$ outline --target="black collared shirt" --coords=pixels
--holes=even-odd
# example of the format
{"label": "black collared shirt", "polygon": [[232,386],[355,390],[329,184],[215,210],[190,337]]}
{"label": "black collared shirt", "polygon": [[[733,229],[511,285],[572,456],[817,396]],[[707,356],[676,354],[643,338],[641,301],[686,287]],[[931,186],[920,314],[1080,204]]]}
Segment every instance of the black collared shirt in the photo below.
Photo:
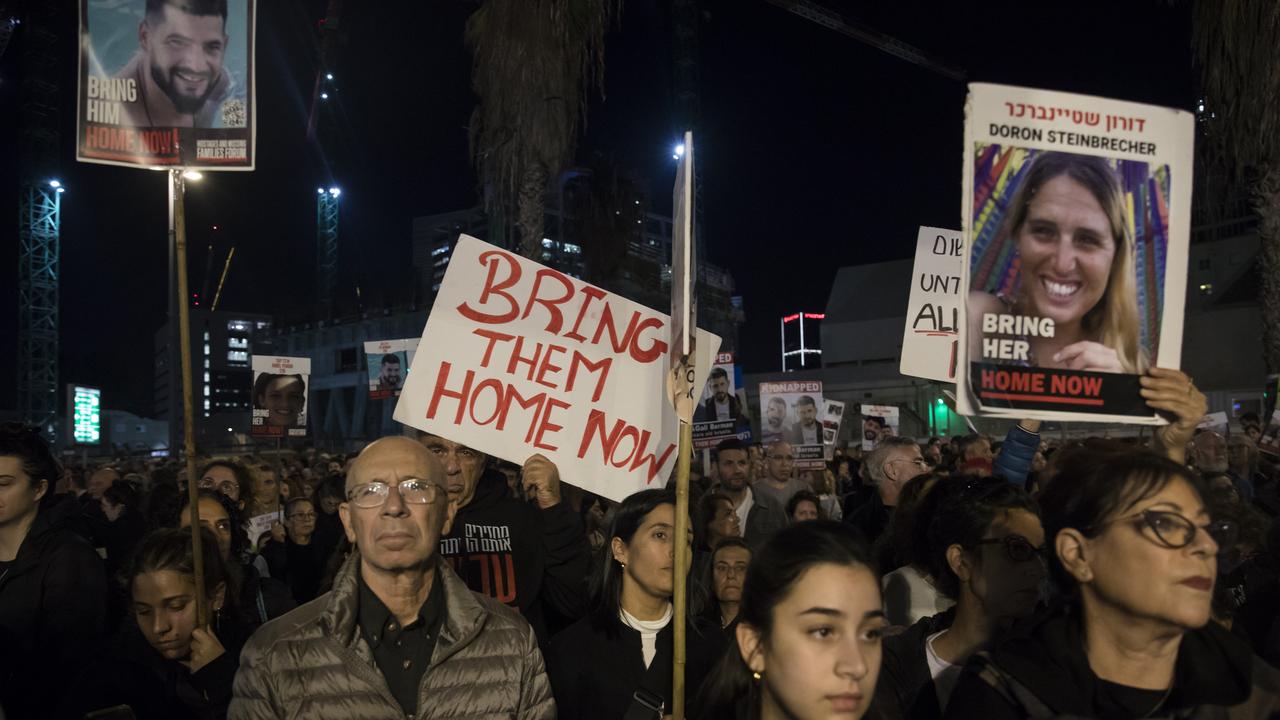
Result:
{"label": "black collared shirt", "polygon": [[360,577],[359,582],[359,625],[363,637],[370,647],[377,666],[387,683],[392,694],[407,716],[416,715],[419,686],[430,662],[444,614],[444,599],[441,578],[436,573],[427,598],[414,621],[402,627],[397,619]]}

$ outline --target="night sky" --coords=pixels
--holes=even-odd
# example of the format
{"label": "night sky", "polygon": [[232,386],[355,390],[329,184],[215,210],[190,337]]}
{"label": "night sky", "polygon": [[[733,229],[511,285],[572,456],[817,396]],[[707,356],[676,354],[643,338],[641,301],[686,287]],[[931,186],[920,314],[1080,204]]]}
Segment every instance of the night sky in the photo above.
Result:
{"label": "night sky", "polygon": [[[796,310],[822,311],[838,266],[910,257],[918,225],[958,227],[964,86],[758,0],[704,0],[700,32],[702,128],[698,136],[709,260],[732,271],[747,311],[738,356],[749,372],[777,370],[777,318]],[[187,192],[191,286],[200,291],[212,242],[211,294],[228,247],[238,248],[219,308],[301,318],[310,311],[315,282],[315,187],[330,184],[327,160],[343,159],[332,180],[343,188],[339,300],[349,303],[358,284],[369,308],[409,301],[412,217],[472,207],[478,194],[467,151],[466,126],[474,101],[469,85],[470,57],[462,43],[463,23],[475,4],[458,0],[346,2],[343,19],[349,40],[336,61],[341,115],[335,153],[324,157],[304,135],[317,56],[316,24],[326,3],[321,0],[266,0],[258,10],[258,169],[210,176]],[[1090,2],[1038,4],[1021,2],[824,2],[871,28],[901,39],[966,70],[970,79],[1094,94],[1191,109],[1196,99],[1187,4]],[[73,161],[75,19],[71,0],[63,1],[63,179],[61,380],[103,386],[106,406],[152,415],[153,337],[166,315],[166,206],[163,174]],[[620,26],[607,40],[606,99],[593,102],[578,157],[601,151],[648,182],[653,211],[669,214],[676,139],[668,0],[627,0]],[[17,338],[17,61],[22,37],[16,36],[0,65],[0,131],[6,142],[0,192],[0,266],[11,270],[0,286],[0,333]],[[0,360],[0,409],[15,406],[16,341]]]}

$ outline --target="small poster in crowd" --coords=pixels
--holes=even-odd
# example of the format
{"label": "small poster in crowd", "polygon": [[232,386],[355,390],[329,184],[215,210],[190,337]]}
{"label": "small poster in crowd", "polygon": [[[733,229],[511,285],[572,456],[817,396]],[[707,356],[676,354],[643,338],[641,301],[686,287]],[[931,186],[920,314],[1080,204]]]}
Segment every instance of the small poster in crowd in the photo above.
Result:
{"label": "small poster in crowd", "polygon": [[747,404],[746,396],[735,371],[734,357],[732,353],[719,353],[710,371],[709,378],[693,416],[693,448],[702,449],[713,447],[723,440],[736,437],[746,442],[751,440],[750,420],[746,412]]}
{"label": "small poster in crowd", "polygon": [[[667,394],[669,317],[565,274],[464,234],[458,241],[414,358],[414,366],[394,410],[394,420],[518,464],[537,452],[555,462],[564,481],[616,501],[642,489],[664,487],[677,462],[678,418]],[[721,338],[702,330],[697,331],[693,380],[699,394],[708,377]]]}
{"label": "small poster in crowd", "polygon": [[269,537],[272,525],[282,519],[278,511],[250,517],[244,524],[246,534],[249,539],[251,552],[257,552]]}
{"label": "small poster in crowd", "polygon": [[418,338],[394,340],[374,341],[364,342],[368,377],[369,400],[383,400],[399,396],[418,343]]}
{"label": "small poster in crowd", "polygon": [[1227,413],[1222,411],[1206,414],[1196,428],[1200,430],[1211,430],[1225,435],[1228,431],[1229,423]]}
{"label": "small poster in crowd", "polygon": [[823,406],[822,381],[780,381],[776,382],[764,382],[759,385],[759,398],[761,414],[761,440],[765,445],[782,440],[792,445],[797,470],[824,468],[823,427],[819,420],[819,411]]}
{"label": "small poster in crowd", "polygon": [[864,452],[872,450],[885,438],[898,435],[899,425],[899,408],[895,406],[873,405],[862,404],[861,409],[861,414],[863,418],[863,425],[862,448]]}
{"label": "small poster in crowd", "polygon": [[152,2],[148,0],[79,0],[80,47],[76,117],[77,157],[79,161],[139,167],[177,167],[226,170],[252,170],[254,166],[256,112],[254,76],[255,0],[227,0],[223,2]]}
{"label": "small poster in crowd", "polygon": [[900,374],[945,382],[954,382],[958,363],[961,312],[964,296],[961,291],[962,268],[965,257],[961,232],[924,226],[919,229],[900,360]]}
{"label": "small poster in crowd", "polygon": [[255,437],[304,437],[307,432],[307,389],[310,371],[310,360],[305,357],[255,356],[251,359],[254,380],[251,396],[252,406],[251,435]]}
{"label": "small poster in crowd", "polygon": [[825,409],[822,422],[823,430],[824,460],[831,461],[834,457],[834,450],[839,438],[845,406],[844,402],[829,399],[824,401]]}
{"label": "small poster in crowd", "polygon": [[963,219],[968,262],[962,265],[967,306],[958,385],[959,412],[1004,417],[1154,424],[1164,423],[1140,396],[1139,376],[1153,366],[1177,369],[1180,358],[1191,208],[1194,119],[1192,113],[1130,102],[1008,86],[971,83],[966,112]]}

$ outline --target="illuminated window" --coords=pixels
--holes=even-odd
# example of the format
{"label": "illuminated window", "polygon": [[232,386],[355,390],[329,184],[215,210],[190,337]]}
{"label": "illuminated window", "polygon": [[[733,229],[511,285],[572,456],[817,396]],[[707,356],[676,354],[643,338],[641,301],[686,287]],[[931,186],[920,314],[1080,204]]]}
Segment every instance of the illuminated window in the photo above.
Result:
{"label": "illuminated window", "polygon": [[246,364],[248,361],[248,352],[243,350],[233,350],[228,352],[227,357],[229,362],[234,363]]}
{"label": "illuminated window", "polygon": [[210,354],[211,350],[210,344],[206,343],[205,343],[203,347],[203,351],[206,356]]}
{"label": "illuminated window", "polygon": [[206,371],[203,375],[203,380],[206,384],[210,382],[210,373]]}
{"label": "illuminated window", "polygon": [[247,332],[251,329],[251,325],[248,321],[242,320],[232,320],[227,322],[227,330],[235,332]]}
{"label": "illuminated window", "polygon": [[1199,291],[1201,295],[1212,295],[1213,291],[1213,286],[1211,283],[1199,284]]}
{"label": "illuminated window", "polygon": [[228,340],[228,347],[238,349],[248,349],[249,346],[247,338],[239,337],[230,337]]}

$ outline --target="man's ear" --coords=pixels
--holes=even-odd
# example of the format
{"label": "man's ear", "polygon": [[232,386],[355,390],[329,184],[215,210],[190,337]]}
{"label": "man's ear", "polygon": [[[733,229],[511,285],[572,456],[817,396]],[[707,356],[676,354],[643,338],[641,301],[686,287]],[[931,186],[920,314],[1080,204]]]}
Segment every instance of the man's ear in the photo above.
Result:
{"label": "man's ear", "polygon": [[441,537],[446,536],[451,532],[453,522],[456,516],[458,505],[456,500],[451,500],[446,504],[445,516],[440,533]]}
{"label": "man's ear", "polygon": [[1054,548],[1059,560],[1068,573],[1079,583],[1086,583],[1092,581],[1094,576],[1091,565],[1092,557],[1090,541],[1074,528],[1063,528],[1054,539]]}
{"label": "man's ear", "polygon": [[766,671],[764,654],[759,631],[745,622],[740,622],[736,629],[736,641],[739,653],[745,663],[752,672],[762,674]]}
{"label": "man's ear", "polygon": [[344,528],[345,533],[348,541],[354,545],[357,538],[352,523],[351,508],[348,502],[341,502],[338,507],[338,513]]}
{"label": "man's ear", "polygon": [[145,16],[144,19],[139,23],[138,34],[139,47],[144,51],[149,52],[149,30]]}

